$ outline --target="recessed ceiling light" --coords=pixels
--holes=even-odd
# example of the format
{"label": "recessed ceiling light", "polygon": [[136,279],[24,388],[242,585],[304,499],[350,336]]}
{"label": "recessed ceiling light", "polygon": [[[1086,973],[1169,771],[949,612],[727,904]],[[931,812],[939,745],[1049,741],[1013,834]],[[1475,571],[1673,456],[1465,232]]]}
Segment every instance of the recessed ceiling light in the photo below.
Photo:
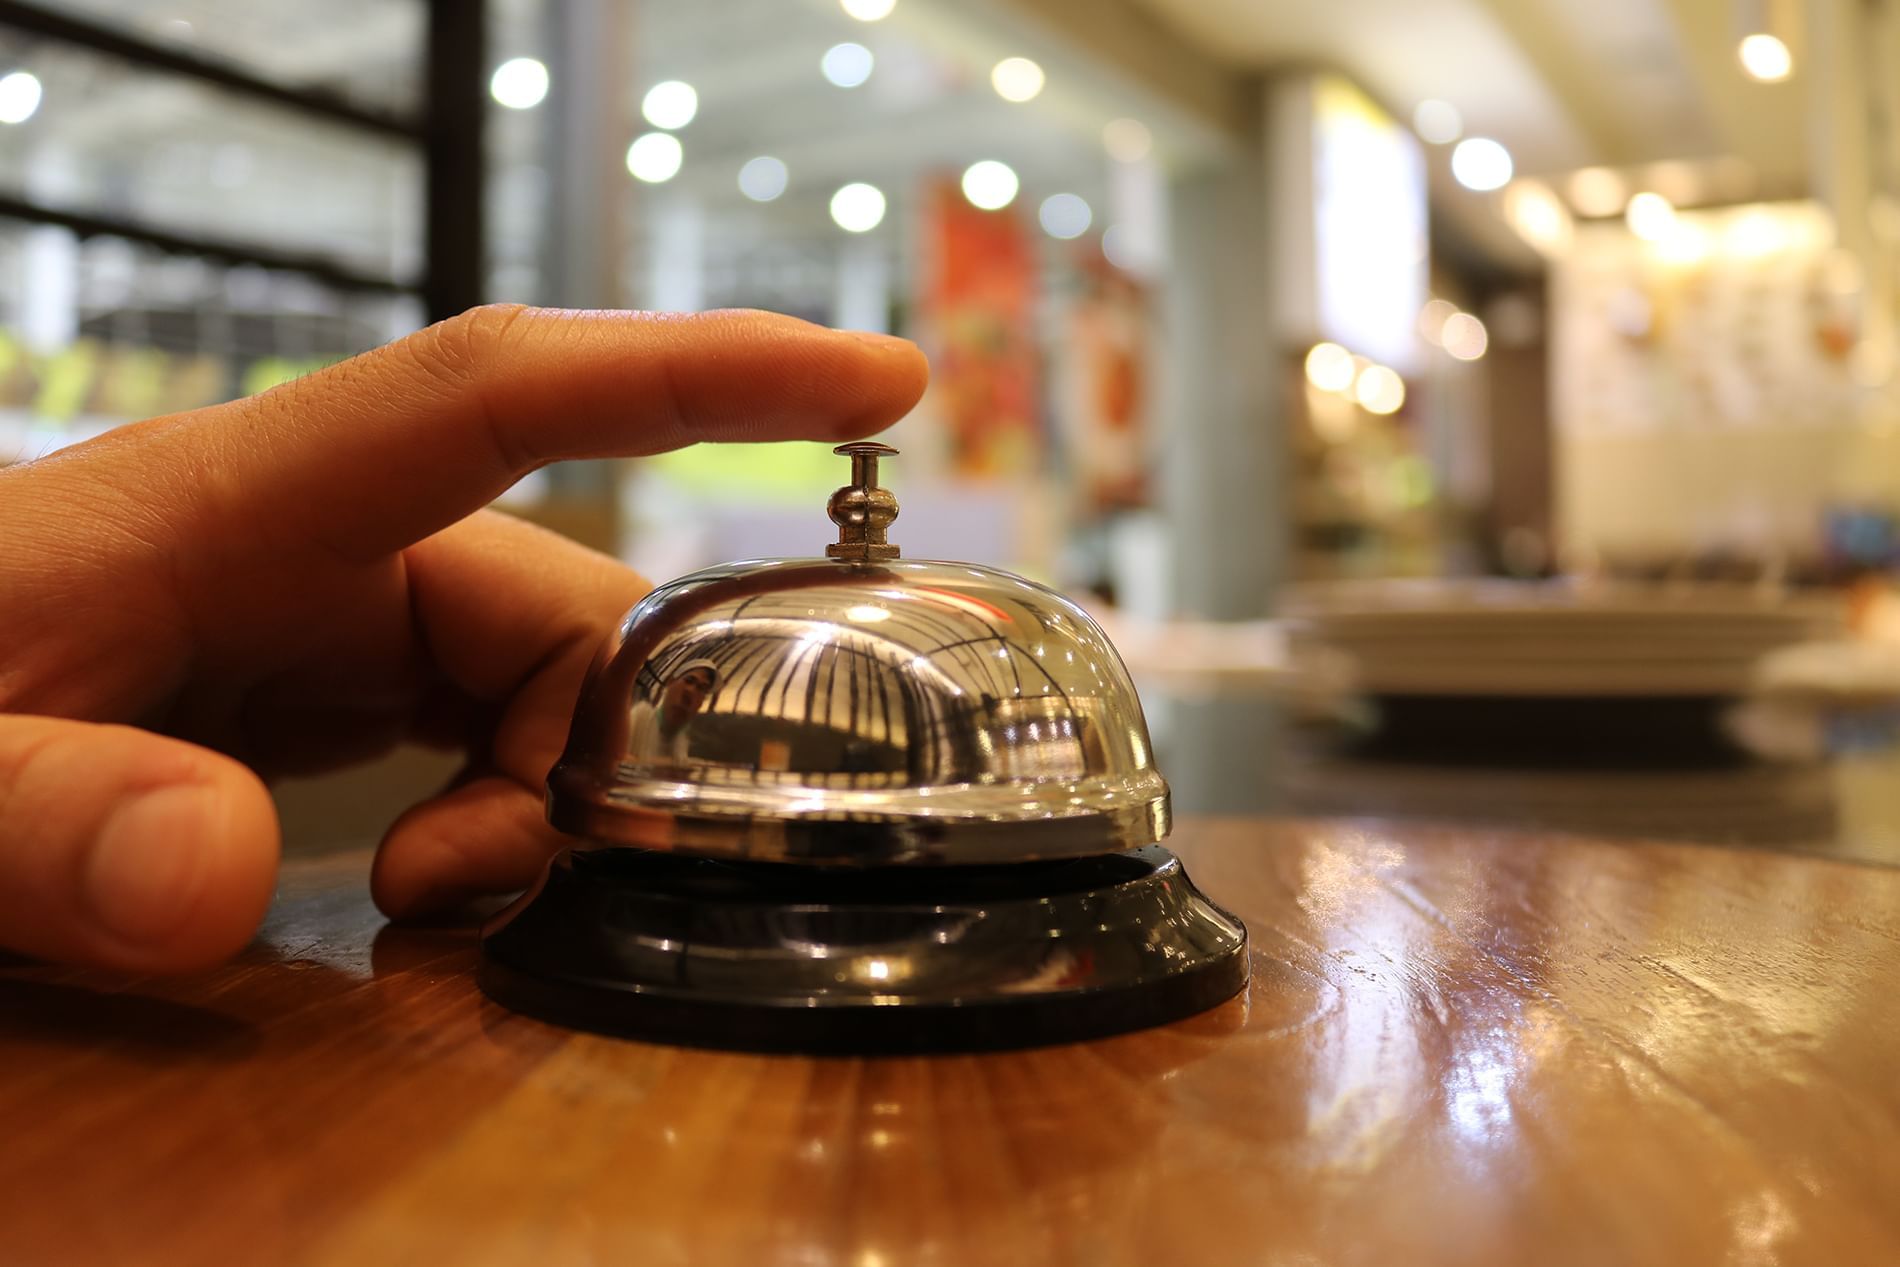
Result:
{"label": "recessed ceiling light", "polygon": [[829,204],[830,213],[837,226],[854,233],[867,232],[880,224],[886,212],[886,198],[879,189],[867,183],[856,182],[843,186],[835,192]]}
{"label": "recessed ceiling light", "polygon": [[519,110],[529,109],[541,103],[546,97],[550,84],[548,69],[544,63],[532,57],[519,57],[503,62],[492,74],[490,84],[491,95],[496,102],[507,108]]}
{"label": "recessed ceiling light", "polygon": [[874,69],[874,58],[869,48],[854,42],[843,42],[830,47],[821,58],[821,73],[827,81],[840,88],[854,88],[866,82]]}
{"label": "recessed ceiling light", "polygon": [[1474,137],[1459,142],[1452,154],[1451,165],[1453,174],[1460,184],[1474,191],[1487,192],[1501,188],[1511,180],[1513,173],[1513,162],[1507,149],[1501,144],[1488,138]]}
{"label": "recessed ceiling light", "polygon": [[685,127],[696,115],[698,103],[697,91],[689,84],[676,80],[668,80],[654,85],[645,95],[642,102],[642,114],[654,127],[672,130]]}
{"label": "recessed ceiling light", "polygon": [[1046,79],[1044,71],[1035,61],[1022,57],[1009,57],[997,63],[991,73],[992,86],[999,95],[1008,101],[1016,103],[1026,102],[1034,98],[1042,91]]}
{"label": "recessed ceiling light", "polygon": [[626,165],[629,173],[645,183],[662,183],[672,178],[680,169],[683,159],[683,148],[677,137],[665,132],[654,132],[641,135],[630,145],[626,155]]}

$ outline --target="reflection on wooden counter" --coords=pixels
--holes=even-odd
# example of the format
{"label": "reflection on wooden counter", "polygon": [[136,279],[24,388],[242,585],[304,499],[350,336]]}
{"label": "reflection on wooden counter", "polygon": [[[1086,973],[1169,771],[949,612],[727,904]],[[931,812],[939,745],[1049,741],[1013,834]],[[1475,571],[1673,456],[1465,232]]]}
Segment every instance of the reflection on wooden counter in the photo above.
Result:
{"label": "reflection on wooden counter", "polygon": [[570,1033],[501,1012],[475,992],[469,930],[386,928],[366,901],[361,854],[293,864],[265,935],[237,965],[188,981],[127,983],[97,974],[17,965],[0,969],[1,1261],[260,1262],[1130,1263],[1889,1263],[1900,1259],[1900,1088],[1892,1073],[1900,1032],[1900,872],[1776,854],[1364,824],[1191,822],[1172,840],[1209,893],[1247,920],[1254,933],[1255,977],[1245,997],[1161,1031],[1023,1053],[879,1061],[773,1058],[671,1049]]}

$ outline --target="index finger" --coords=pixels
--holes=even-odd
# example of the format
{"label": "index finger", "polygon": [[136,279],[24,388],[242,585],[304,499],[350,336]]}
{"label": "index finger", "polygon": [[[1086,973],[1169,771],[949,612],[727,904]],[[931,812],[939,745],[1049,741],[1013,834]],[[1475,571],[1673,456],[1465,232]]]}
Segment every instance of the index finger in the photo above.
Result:
{"label": "index finger", "polygon": [[735,310],[691,315],[481,307],[404,339],[243,401],[173,420],[195,488],[220,500],[213,512],[225,532],[250,520],[270,524],[276,545],[310,540],[348,558],[371,559],[411,544],[484,506],[525,473],[559,459],[647,455],[698,441],[841,440],[869,434],[898,419],[917,402],[927,379],[927,364],[914,344],[888,336],[834,331],[779,314]]}

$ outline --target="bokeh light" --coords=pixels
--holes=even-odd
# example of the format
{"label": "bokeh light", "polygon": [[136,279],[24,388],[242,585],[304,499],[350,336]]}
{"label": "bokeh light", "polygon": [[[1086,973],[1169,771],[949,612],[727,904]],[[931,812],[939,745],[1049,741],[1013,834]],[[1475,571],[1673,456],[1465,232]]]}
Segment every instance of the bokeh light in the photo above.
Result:
{"label": "bokeh light", "polygon": [[499,104],[509,109],[526,110],[540,104],[546,97],[550,84],[548,69],[540,60],[529,57],[517,57],[504,62],[496,68],[491,77],[490,86],[491,97]]}
{"label": "bokeh light", "polygon": [[1631,232],[1645,241],[1659,242],[1666,238],[1676,226],[1677,214],[1673,205],[1660,194],[1650,191],[1636,193],[1628,202],[1625,213],[1626,222]]}
{"label": "bokeh light", "polygon": [[1018,103],[1026,102],[1036,97],[1044,87],[1045,75],[1040,65],[1030,59],[1022,57],[1009,57],[997,63],[991,72],[991,83],[996,92],[1007,101]]}
{"label": "bokeh light", "polygon": [[1305,359],[1304,368],[1308,381],[1320,390],[1338,393],[1345,392],[1352,386],[1357,370],[1353,357],[1346,349],[1337,343],[1321,342],[1310,349]]}
{"label": "bokeh light", "polygon": [[982,160],[970,165],[963,174],[960,185],[966,198],[975,206],[984,210],[998,210],[1009,205],[1015,198],[1019,189],[1019,181],[1015,172],[1008,165],[996,160]]}
{"label": "bokeh light", "polygon": [[15,71],[0,78],[0,124],[19,124],[32,117],[39,107],[43,93],[41,81],[29,71]]}
{"label": "bokeh light", "polygon": [[1413,118],[1414,129],[1421,139],[1433,144],[1444,145],[1457,141],[1463,133],[1463,119],[1456,107],[1442,100],[1429,99],[1419,103],[1414,111]]}
{"label": "bokeh light", "polygon": [[654,85],[645,95],[642,102],[642,115],[655,127],[670,130],[684,128],[697,114],[698,98],[696,90],[689,84],[676,80],[668,80]]}
{"label": "bokeh light", "polygon": [[1038,215],[1040,225],[1050,236],[1064,240],[1077,238],[1087,231],[1092,221],[1092,211],[1086,200],[1072,193],[1058,193],[1050,196],[1041,203]]}
{"label": "bokeh light", "polygon": [[1418,330],[1422,338],[1434,346],[1443,346],[1443,331],[1448,320],[1459,312],[1456,305],[1441,298],[1432,298],[1422,306],[1418,320]]}
{"label": "bokeh light", "polygon": [[1404,405],[1406,390],[1402,378],[1387,366],[1372,364],[1360,371],[1353,386],[1355,397],[1361,406],[1371,413],[1385,415],[1393,414]]}
{"label": "bokeh light", "polygon": [[1501,188],[1511,180],[1514,168],[1511,156],[1502,144],[1488,138],[1474,137],[1459,142],[1452,154],[1451,165],[1454,178],[1467,188],[1479,192],[1487,192]]}
{"label": "bokeh light", "polygon": [[840,88],[854,88],[866,82],[873,72],[875,60],[870,50],[863,45],[853,42],[843,42],[828,48],[821,60],[821,73],[827,81]]}
{"label": "bokeh light", "polygon": [[1775,35],[1764,33],[1753,33],[1741,40],[1738,50],[1739,59],[1746,73],[1755,80],[1768,83],[1779,82],[1788,78],[1792,70],[1792,56],[1786,44]]}
{"label": "bokeh light", "polygon": [[683,161],[683,149],[677,137],[665,132],[654,132],[641,135],[630,145],[626,155],[626,168],[635,178],[648,183],[663,183],[678,173]]}
{"label": "bokeh light", "polygon": [[1460,361],[1473,361],[1482,357],[1488,349],[1489,336],[1486,328],[1480,319],[1470,313],[1458,312],[1447,319],[1441,331],[1441,343],[1447,353]]}
{"label": "bokeh light", "polygon": [[887,18],[894,9],[896,0],[841,0],[841,7],[848,16],[861,21],[874,22]]}
{"label": "bokeh light", "polygon": [[876,186],[856,181],[838,189],[831,198],[829,208],[832,219],[841,228],[854,233],[868,232],[882,222],[886,209],[886,198]]}
{"label": "bokeh light", "polygon": [[744,195],[753,201],[769,202],[782,195],[788,185],[788,168],[782,160],[771,156],[758,156],[747,161],[738,172],[738,185]]}

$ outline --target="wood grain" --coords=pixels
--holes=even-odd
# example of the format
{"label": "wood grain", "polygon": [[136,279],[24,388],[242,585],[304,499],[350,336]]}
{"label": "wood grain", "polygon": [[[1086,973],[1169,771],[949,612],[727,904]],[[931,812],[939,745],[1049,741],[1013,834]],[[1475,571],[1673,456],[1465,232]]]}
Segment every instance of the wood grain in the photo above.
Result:
{"label": "wood grain", "polygon": [[761,1057],[670,1049],[565,1032],[502,1012],[475,993],[469,930],[387,928],[366,902],[362,854],[293,864],[263,937],[236,965],[195,979],[158,983],[16,964],[0,971],[0,1263],[372,1263],[1099,1264],[1900,1263],[1900,872],[1785,855],[1334,822],[1198,822],[1175,841],[1202,886],[1250,922],[1256,973],[1246,996],[1188,1023],[1108,1041],[1015,1054],[873,1061]]}

